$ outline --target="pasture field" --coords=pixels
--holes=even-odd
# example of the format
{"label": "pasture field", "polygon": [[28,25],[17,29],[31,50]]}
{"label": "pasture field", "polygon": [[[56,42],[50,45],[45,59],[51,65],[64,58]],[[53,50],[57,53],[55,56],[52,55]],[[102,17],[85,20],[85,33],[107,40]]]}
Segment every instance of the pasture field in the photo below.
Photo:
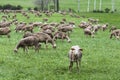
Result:
{"label": "pasture field", "polygon": [[[70,36],[70,37],[72,41],[70,44],[66,41],[56,40],[57,48],[53,49],[51,45],[48,46],[48,49],[46,49],[44,44],[42,44],[42,48],[41,48],[39,53],[36,53],[33,49],[29,49],[29,54],[27,54],[21,49],[18,50],[18,53],[14,53],[13,50],[20,39],[22,38],[23,32],[16,33],[14,30],[15,26],[11,24],[11,28],[12,32],[10,33],[11,37],[9,40],[6,36],[0,36],[0,55],[1,53],[0,60],[0,80],[64,80],[91,80],[104,80],[102,79],[109,80],[117,80],[119,79],[120,71],[119,67],[120,63],[120,59],[119,55],[120,51],[119,49],[120,45],[120,41],[115,39],[109,39],[110,33],[109,34],[109,29],[104,32],[100,31],[96,34],[95,38],[86,37],[83,33],[83,30],[77,27],[74,29]],[[77,72],[75,65],[71,73],[68,70],[69,61],[68,56],[68,52],[70,48],[73,45],[80,45],[81,48],[83,48],[83,56],[81,65],[80,69],[80,73]],[[87,18],[75,18],[68,16],[70,15],[63,16],[59,14],[55,13],[50,17],[48,22],[59,22],[62,18],[66,17],[67,21],[75,21],[76,25],[77,26],[81,21],[82,20],[87,21]],[[47,17],[44,15],[40,18],[38,17],[34,17],[34,15],[32,14],[28,14],[31,16],[30,19],[27,19],[20,14],[17,14],[17,18],[19,21],[23,21],[29,23],[29,22],[42,21],[42,18]],[[38,28],[35,28],[35,32],[39,32]],[[113,15],[114,14],[107,14],[106,17]],[[101,22],[105,19],[100,19]],[[4,14],[0,14],[1,17]],[[90,14],[86,14],[89,15],[90,17]]]}
{"label": "pasture field", "polygon": [[[53,22],[60,22],[62,18],[66,18],[68,22],[69,21],[73,21],[77,24],[70,36],[71,42],[72,43],[68,43],[65,39],[64,41],[58,40],[56,42],[57,46],[56,50],[55,48],[54,50],[50,44],[48,45],[48,49],[46,49],[44,44],[42,44],[42,46],[40,50],[40,52],[35,52],[34,49],[29,49],[29,53],[27,54],[21,49],[18,50],[18,53],[14,53],[14,49],[19,40],[23,37],[23,32],[20,32],[16,33],[14,29],[15,29],[16,25],[11,25],[11,30],[12,30],[10,34],[11,38],[9,39],[5,36],[0,36],[0,80],[119,80],[120,78],[120,55],[119,57],[120,51],[120,40],[113,39],[109,39],[110,33],[109,31],[110,27],[114,25],[120,28],[120,18],[119,13],[109,14],[105,13],[99,14],[101,13],[78,13],[78,15],[82,16],[86,16],[86,18],[77,18],[71,17],[68,15],[64,16],[57,13],[54,14],[50,17],[48,17],[43,14],[43,16],[41,17],[35,17],[33,14],[29,13],[30,17],[30,19],[25,18],[25,17],[18,13],[17,18],[19,22],[21,21],[29,23],[30,22],[35,22],[42,21],[42,19],[46,17],[49,18],[48,23]],[[105,31],[104,32],[100,30],[95,36],[95,38],[86,37],[84,34],[82,29],[78,28],[78,24],[82,21],[87,21],[88,17],[97,18],[100,20],[99,24],[109,23],[109,28]],[[68,52],[71,46],[73,46],[74,45],[80,45],[81,48],[83,48],[83,54],[82,61],[80,69],[80,73],[77,72],[76,66],[74,63],[74,67],[72,71],[73,72],[69,72],[68,67],[69,65]],[[23,0],[5,0],[0,3],[0,4],[8,2],[15,4],[22,4],[26,8],[30,6],[33,6],[31,0],[24,0],[27,2],[20,2]],[[40,30],[36,27],[33,32],[37,32]],[[0,13],[0,19],[3,14],[4,13]],[[30,1],[30,5],[26,5],[26,3],[29,3]],[[14,13],[10,13],[11,16]],[[11,20],[10,18],[9,21]]]}

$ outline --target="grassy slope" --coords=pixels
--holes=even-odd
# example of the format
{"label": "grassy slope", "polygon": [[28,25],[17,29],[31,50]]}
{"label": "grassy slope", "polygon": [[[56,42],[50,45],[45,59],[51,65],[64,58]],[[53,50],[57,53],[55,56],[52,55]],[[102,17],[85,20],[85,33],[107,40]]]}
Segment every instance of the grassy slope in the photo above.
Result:
{"label": "grassy slope", "polygon": [[[55,50],[51,48],[51,46],[46,50],[44,45],[42,45],[42,48],[39,53],[35,53],[33,49],[29,50],[29,54],[26,54],[20,49],[18,54],[14,54],[13,51],[14,48],[17,43],[21,38],[23,34],[21,33],[17,33],[17,35],[14,31],[14,25],[12,25],[11,30],[12,28],[11,37],[9,41],[5,36],[0,37],[0,80],[44,80],[42,79],[51,80],[91,80],[118,80],[120,77],[119,78],[120,67],[119,69],[120,61],[120,57],[118,56],[120,52],[119,48],[120,46],[120,42],[117,40],[113,39],[109,40],[109,32],[108,30],[104,32],[100,31],[99,31],[94,39],[84,36],[83,33],[82,29],[76,28],[72,33],[70,37],[72,41],[71,43],[67,43],[66,41],[63,42],[60,40],[57,41],[57,49]],[[71,72],[73,73],[68,72],[68,66],[69,64],[67,56],[68,51],[71,46],[76,44],[81,46],[84,50],[83,52],[83,56],[80,74],[76,73],[76,69],[74,65],[74,71]],[[119,21],[120,21],[119,14],[103,14],[85,13],[81,13],[78,15],[84,15],[90,17],[99,18],[101,23],[110,23],[110,25],[116,25],[118,28],[120,24]],[[29,20],[25,18],[19,14],[17,14],[17,18],[21,21],[29,22],[34,21],[41,21],[41,19],[46,16],[44,16],[41,18],[35,18],[31,13],[31,17]],[[63,16],[56,14],[55,14],[50,18],[49,22],[54,21],[59,22],[63,17]],[[64,16],[70,21],[74,21],[78,24],[81,20],[87,20],[82,18],[80,19],[72,18],[68,16]],[[2,15],[1,13],[0,16]],[[37,32],[37,27],[36,30]]]}

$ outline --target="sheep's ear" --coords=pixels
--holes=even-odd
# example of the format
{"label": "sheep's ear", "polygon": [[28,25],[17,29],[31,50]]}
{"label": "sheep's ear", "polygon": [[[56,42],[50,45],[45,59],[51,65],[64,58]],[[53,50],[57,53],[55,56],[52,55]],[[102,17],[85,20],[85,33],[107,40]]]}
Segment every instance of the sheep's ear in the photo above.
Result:
{"label": "sheep's ear", "polygon": [[73,48],[71,48],[71,50],[76,50]]}
{"label": "sheep's ear", "polygon": [[78,49],[81,51],[83,51],[83,49]]}

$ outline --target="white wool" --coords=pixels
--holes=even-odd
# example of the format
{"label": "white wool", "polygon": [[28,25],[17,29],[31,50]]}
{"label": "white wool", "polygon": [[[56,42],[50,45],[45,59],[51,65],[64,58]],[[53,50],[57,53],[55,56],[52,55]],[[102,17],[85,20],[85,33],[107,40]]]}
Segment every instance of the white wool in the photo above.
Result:
{"label": "white wool", "polygon": [[78,54],[79,52],[80,47],[78,45],[70,47],[76,49],[74,50],[73,51],[74,54]]}

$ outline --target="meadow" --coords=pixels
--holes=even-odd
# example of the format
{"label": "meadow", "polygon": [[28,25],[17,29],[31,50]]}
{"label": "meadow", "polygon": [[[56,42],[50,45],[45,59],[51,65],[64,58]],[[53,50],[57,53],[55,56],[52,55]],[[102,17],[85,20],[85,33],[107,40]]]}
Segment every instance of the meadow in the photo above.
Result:
{"label": "meadow", "polygon": [[[60,22],[62,18],[66,18],[68,22],[69,21],[73,21],[77,24],[70,36],[72,43],[68,43],[65,39],[64,41],[58,40],[56,41],[57,47],[56,49],[53,49],[51,45],[48,46],[48,49],[46,49],[44,44],[42,44],[42,46],[40,50],[40,52],[35,52],[34,49],[29,49],[29,53],[28,54],[26,53],[21,49],[18,50],[18,53],[14,53],[14,49],[19,40],[22,38],[23,34],[24,33],[20,32],[17,33],[13,30],[15,29],[15,25],[11,25],[11,28],[12,32],[10,33],[11,37],[9,40],[6,36],[0,36],[0,80],[119,80],[120,78],[120,67],[119,69],[120,63],[120,57],[119,55],[120,51],[119,49],[120,45],[120,41],[115,39],[116,38],[110,39],[109,38],[110,34],[109,30],[111,26],[115,25],[118,29],[120,24],[119,22],[120,20],[119,13],[92,13],[88,13],[83,12],[79,13],[76,13],[81,16],[86,16],[86,18],[77,18],[71,17],[68,15],[64,16],[57,13],[54,14],[50,17],[48,17],[43,14],[43,16],[41,17],[36,17],[32,14],[28,14],[30,15],[30,19],[25,18],[25,17],[20,14],[17,14],[17,18],[19,21],[23,21],[28,23],[31,22],[42,21],[42,19],[46,17],[49,18],[49,23],[52,22]],[[84,35],[83,30],[78,27],[78,25],[81,21],[85,20],[86,22],[89,17],[95,18],[100,20],[99,22],[100,24],[109,23],[109,28],[105,31],[104,32],[100,30],[95,36],[95,38],[87,37]],[[71,46],[73,46],[74,45],[80,45],[80,46],[83,50],[83,55],[80,70],[78,74],[75,63],[73,69],[71,72],[68,70],[69,62],[68,56],[68,52]],[[21,3],[26,7],[30,5],[25,5],[19,0],[17,0],[19,2],[15,2],[16,0],[11,0],[10,4],[11,3],[19,4]],[[6,0],[3,0],[3,4],[10,1]],[[37,32],[39,31],[38,28],[35,28],[34,31]],[[30,0],[25,0],[26,2],[28,1],[32,5]],[[0,13],[0,17],[4,14]],[[13,15],[12,13],[9,15]]]}

